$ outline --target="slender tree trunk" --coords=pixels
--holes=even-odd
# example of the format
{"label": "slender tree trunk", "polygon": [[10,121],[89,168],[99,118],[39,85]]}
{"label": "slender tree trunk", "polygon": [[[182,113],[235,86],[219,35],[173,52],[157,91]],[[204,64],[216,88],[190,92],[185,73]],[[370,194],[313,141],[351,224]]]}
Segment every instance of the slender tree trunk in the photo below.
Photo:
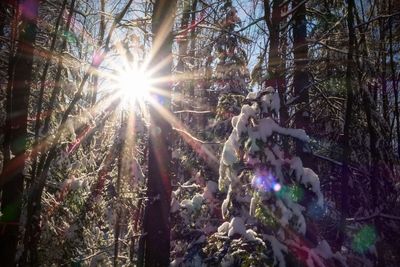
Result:
{"label": "slender tree trunk", "polygon": [[14,157],[9,163],[10,165],[14,159],[18,159],[14,167],[11,172],[7,171],[8,166],[5,166],[4,171],[8,177],[8,182],[5,183],[2,189],[1,209],[2,213],[3,228],[0,234],[0,258],[3,266],[15,266],[16,247],[18,240],[18,232],[21,209],[22,196],[24,187],[24,172],[26,156],[27,134],[28,103],[32,78],[32,72],[34,44],[36,36],[36,32],[39,1],[31,1],[29,17],[25,12],[20,13],[19,26],[19,34],[17,48],[13,68],[13,74],[11,92],[11,108],[8,115],[10,119],[10,149]]}
{"label": "slender tree trunk", "polygon": [[184,71],[184,59],[187,54],[188,47],[188,43],[189,29],[188,30],[190,16],[191,12],[190,11],[191,8],[189,0],[183,0],[183,12],[180,27],[181,34],[178,47],[179,55],[178,63],[177,64],[176,69],[178,73],[179,74]]}
{"label": "slender tree trunk", "polygon": [[[286,105],[286,89],[283,72],[283,65],[284,65],[282,57],[279,53],[280,37],[281,9],[282,0],[272,0],[272,8],[269,0],[264,0],[264,19],[266,23],[269,33],[269,40],[268,57],[267,72],[268,78],[265,82],[264,87],[271,86],[275,88],[278,92],[280,97],[281,107],[279,112],[280,122],[283,126],[288,122],[289,116],[288,111]],[[288,141],[285,137],[283,140],[283,145],[284,151],[288,151]],[[286,38],[286,36],[282,36],[281,38]]]}
{"label": "slender tree trunk", "polygon": [[[300,0],[293,0],[293,8],[298,8],[294,15],[293,37],[294,69],[293,84],[295,96],[297,98],[296,105],[297,103],[297,108],[294,119],[294,123],[297,128],[306,130],[309,134],[310,118],[309,95],[309,78],[307,69],[308,61],[308,46],[306,41],[307,33],[306,7],[304,2]],[[315,166],[311,151],[309,144],[301,141],[296,141],[296,153],[301,159],[305,167],[315,169]],[[317,233],[315,231],[316,227],[315,223],[307,218],[308,227],[305,235],[306,239],[314,245],[318,243]]]}
{"label": "slender tree trunk", "polygon": [[119,133],[118,148],[118,161],[117,168],[118,168],[117,172],[116,195],[116,217],[114,229],[114,257],[113,266],[116,267],[118,266],[119,244],[119,239],[121,227],[120,228],[120,223],[122,208],[120,196],[121,190],[122,177],[125,175],[124,168],[124,148],[125,150],[124,142],[126,135],[127,129],[122,126],[124,123],[123,116],[121,119],[121,129],[124,129]]}
{"label": "slender tree trunk", "polygon": [[271,5],[269,0],[264,0],[264,19],[266,22],[269,32],[269,42],[268,65],[267,70],[269,78],[266,82],[264,86],[271,86],[279,90],[280,86],[281,72],[281,60],[278,49],[279,49],[279,28],[281,20],[281,10],[280,5],[282,1],[280,0],[272,0],[272,14],[271,11]]}
{"label": "slender tree trunk", "polygon": [[[2,149],[4,161],[3,164],[3,175],[4,173],[4,169],[7,164],[10,160],[11,154],[10,156],[11,130],[11,117],[12,111],[11,109],[12,105],[11,101],[12,95],[12,89],[14,72],[15,56],[15,51],[17,35],[18,31],[17,27],[18,23],[18,8],[14,7],[9,7],[12,13],[11,17],[11,25],[10,44],[8,62],[7,76],[6,97],[6,104],[5,102],[6,110],[6,115],[4,129],[4,137]],[[3,3],[5,10],[7,6]]]}
{"label": "slender tree trunk", "polygon": [[[298,107],[295,117],[295,127],[308,130],[310,122],[309,95],[309,78],[307,70],[308,58],[308,46],[306,42],[307,32],[306,26],[307,22],[306,17],[306,10],[305,3],[301,4],[302,0],[293,0],[293,8],[299,6],[294,16],[293,41],[294,43],[294,72],[293,83],[295,95],[297,98],[296,102]],[[296,142],[296,146],[297,154],[302,158],[304,166],[312,168],[312,161],[311,152],[308,145],[303,142]]]}
{"label": "slender tree trunk", "polygon": [[[178,40],[178,61],[176,67],[176,69],[178,76],[185,74],[185,66],[184,59],[187,55],[189,40],[189,22],[191,13],[191,9],[190,0],[183,0],[183,12],[180,24],[180,29],[181,33]],[[186,79],[184,80],[180,79],[178,86],[175,87],[175,102],[176,110],[184,109],[184,102],[182,102],[186,99],[184,96],[188,88],[189,81]],[[182,167],[178,158],[174,158],[173,161],[173,175],[178,182],[180,180]],[[172,142],[175,146],[180,148],[184,146],[182,138],[177,134]],[[179,114],[179,120],[183,122],[186,114]]]}
{"label": "slender tree trunk", "polygon": [[[376,108],[376,101],[372,96],[376,90],[377,85],[373,86],[369,82],[367,89],[363,84],[363,75],[362,71],[365,66],[357,59],[357,71],[358,84],[366,117],[367,128],[369,135],[369,148],[371,157],[371,161],[369,163],[369,168],[371,173],[369,177],[371,200],[371,205],[373,212],[377,209],[379,202],[379,193],[381,186],[381,182],[387,177],[383,172],[381,159],[382,160],[381,154],[378,148],[379,133],[376,131],[374,120],[372,113]],[[368,57],[367,44],[365,34],[366,28],[360,27],[360,42],[354,48],[355,58],[358,59],[362,57]],[[380,241],[377,241],[376,245],[378,257],[378,263],[382,263],[382,257],[383,253]],[[378,234],[380,233],[380,218],[378,216],[373,220]],[[356,17],[358,18],[357,12],[355,12]]]}
{"label": "slender tree trunk", "polygon": [[[191,30],[190,37],[190,48],[188,53],[189,59],[190,64],[193,65],[195,64],[195,58],[194,60],[195,55],[195,51],[197,42],[197,37],[196,39],[197,34],[196,32],[197,28]],[[196,12],[198,1],[199,0],[193,0],[191,8],[191,25],[194,25],[196,21]],[[193,75],[191,73],[191,81],[188,92],[188,97],[193,100],[194,94],[194,87],[196,82]],[[184,107],[189,109],[193,107],[189,103]],[[186,119],[188,120],[189,122],[192,116],[191,114],[188,114]]]}
{"label": "slender tree trunk", "polygon": [[[139,265],[152,266],[169,266],[170,244],[170,210],[171,194],[170,171],[170,164],[171,154],[169,148],[171,137],[171,126],[162,113],[171,109],[170,108],[171,83],[167,82],[161,82],[156,86],[163,91],[163,94],[153,94],[154,103],[150,107],[151,126],[150,130],[148,168],[147,193],[148,201],[145,212],[144,225],[145,236],[144,239],[144,263],[139,263]],[[153,66],[161,63],[160,70],[154,75],[157,77],[168,77],[171,75],[172,59],[172,46],[173,38],[172,33],[176,4],[177,0],[157,0],[154,5],[152,18],[153,48]]]}
{"label": "slender tree trunk", "polygon": [[[390,123],[391,118],[390,116],[391,110],[389,101],[388,90],[389,78],[387,74],[387,60],[386,37],[387,28],[386,24],[387,20],[385,19],[379,19],[379,30],[380,40],[379,44],[380,60],[380,69],[381,67],[380,75],[381,91],[383,116],[383,120],[381,124],[383,128],[381,132],[383,139],[382,141],[385,160],[392,169],[392,165],[390,162],[391,153],[387,153],[393,149],[392,143],[393,137],[393,132],[391,126],[390,128],[391,122]],[[379,1],[379,15],[386,16],[386,0],[381,0],[383,1]]]}
{"label": "slender tree trunk", "polygon": [[[389,118],[389,107],[387,91],[386,62],[386,49],[385,38],[386,40],[385,20],[381,19],[379,21],[379,36],[380,40],[379,44],[380,64],[381,71],[380,72],[381,90],[382,103],[383,117],[387,125],[390,125]],[[386,1],[385,0],[381,0],[378,4],[379,6],[378,10],[379,10],[380,15],[384,15],[385,11],[385,6]]]}
{"label": "slender tree trunk", "polygon": [[347,21],[349,41],[348,42],[347,64],[346,71],[346,79],[345,83],[347,100],[346,105],[344,126],[343,141],[343,153],[342,158],[343,160],[342,175],[340,179],[341,189],[341,218],[340,241],[339,248],[345,240],[346,234],[346,218],[349,214],[349,181],[351,178],[351,172],[349,166],[351,158],[350,159],[351,151],[350,140],[351,136],[350,131],[352,125],[353,101],[353,88],[352,80],[353,76],[352,74],[354,65],[353,62],[354,61],[353,56],[356,37],[354,27],[354,0],[349,0],[347,10]]}
{"label": "slender tree trunk", "polygon": [[[187,91],[185,94],[185,104],[183,105],[184,109],[192,109],[195,102],[195,87],[198,82],[197,77],[194,73],[198,71],[199,67],[195,60],[196,52],[197,38],[198,28],[192,28],[189,36],[188,37],[190,40],[190,45],[187,53],[189,58],[188,60],[190,65],[194,67],[189,75],[190,75]],[[196,11],[198,7],[198,0],[193,0],[191,4],[190,25],[195,25],[196,21]],[[194,129],[195,126],[193,122],[195,117],[190,113],[186,113],[188,114],[184,114],[184,124],[188,127]],[[192,175],[191,170],[181,165],[179,166],[183,169],[182,177],[189,177]],[[189,145],[183,142],[182,144],[187,151]]]}
{"label": "slender tree trunk", "polygon": [[[379,150],[377,146],[378,142],[378,134],[374,127],[372,115],[372,111],[376,109],[376,106],[370,100],[370,92],[372,91],[372,87],[369,83],[368,88],[368,94],[364,92],[362,93],[364,110],[365,110],[367,120],[367,124],[369,135],[369,144],[371,157],[370,168],[371,171],[370,178],[371,206],[374,213],[378,207],[378,198],[380,183],[382,175],[381,166],[382,166],[379,155],[380,155]],[[378,241],[377,245],[376,243],[378,257],[376,266],[383,266],[383,259],[382,254],[383,252],[381,248],[380,241]],[[375,228],[379,235],[380,232],[380,219],[378,215],[374,220]],[[379,178],[378,181],[375,179]]]}
{"label": "slender tree trunk", "polygon": [[[397,151],[399,158],[400,156],[400,122],[399,105],[398,96],[399,98],[398,89],[398,83],[396,79],[396,69],[394,60],[393,43],[393,23],[392,18],[390,18],[388,24],[389,22],[389,44],[390,62],[391,74],[392,84],[394,96],[394,114],[396,122],[396,127],[397,147]],[[391,0],[389,0],[389,11],[392,10],[392,4]]]}
{"label": "slender tree trunk", "polygon": [[[99,49],[100,49],[103,43],[103,42],[105,31],[106,26],[104,13],[105,11],[105,0],[101,0],[100,3],[100,7],[101,11],[100,16],[99,35],[97,44],[98,48]],[[93,80],[93,84],[94,82],[93,89],[91,99],[91,105],[94,106],[97,100],[98,80],[98,76],[95,74],[94,73]]]}

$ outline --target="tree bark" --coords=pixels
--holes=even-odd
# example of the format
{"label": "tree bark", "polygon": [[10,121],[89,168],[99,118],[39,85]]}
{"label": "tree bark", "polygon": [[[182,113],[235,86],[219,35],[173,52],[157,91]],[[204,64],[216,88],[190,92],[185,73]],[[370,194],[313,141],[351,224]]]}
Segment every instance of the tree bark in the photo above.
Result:
{"label": "tree bark", "polygon": [[[163,93],[153,93],[153,104],[149,107],[151,124],[149,143],[148,169],[147,192],[148,201],[145,212],[144,219],[144,229],[145,233],[143,245],[144,245],[144,262],[139,262],[139,265],[150,266],[168,266],[170,261],[169,259],[170,251],[170,210],[171,194],[170,167],[171,154],[169,149],[169,145],[171,140],[171,125],[165,118],[163,112],[169,112],[170,106],[171,84],[167,81],[165,82],[160,82],[156,85]],[[172,44],[173,38],[172,33],[176,4],[177,0],[157,0],[154,5],[152,18],[153,48],[153,56],[151,67],[161,63],[159,71],[154,75],[157,77],[168,77],[171,75],[172,59]]]}

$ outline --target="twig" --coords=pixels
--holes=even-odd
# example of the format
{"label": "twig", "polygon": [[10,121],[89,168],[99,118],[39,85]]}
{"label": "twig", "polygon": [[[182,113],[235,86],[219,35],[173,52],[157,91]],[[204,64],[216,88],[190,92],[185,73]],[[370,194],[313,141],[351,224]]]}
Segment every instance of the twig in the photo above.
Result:
{"label": "twig", "polygon": [[240,32],[245,30],[250,27],[258,23],[259,22],[264,20],[264,17],[261,17],[257,19],[252,22],[246,26],[236,31],[236,32]]}
{"label": "twig", "polygon": [[199,143],[204,144],[223,144],[220,142],[210,142],[201,140],[195,137],[188,132],[182,129],[176,128],[177,127],[172,127],[173,130],[180,132],[184,134],[193,140]]}
{"label": "twig", "polygon": [[301,2],[295,7],[288,11],[282,15],[281,14],[281,18],[284,18],[295,12],[296,10],[308,1],[309,0],[304,0]]}
{"label": "twig", "polygon": [[370,23],[376,20],[378,20],[384,18],[389,18],[395,16],[400,15],[400,11],[392,14],[386,15],[380,15],[371,19],[370,19],[367,21],[354,26],[354,28],[357,28]]}
{"label": "twig", "polygon": [[354,218],[347,218],[346,221],[351,222],[356,222],[365,221],[373,219],[377,217],[380,217],[392,220],[400,221],[400,216],[391,215],[387,214],[381,213],[381,211],[378,211],[370,215],[364,217]]}
{"label": "twig", "polygon": [[208,114],[213,112],[211,111],[203,111],[187,110],[181,110],[177,111],[172,112],[176,114],[185,113],[189,113],[204,114]]}

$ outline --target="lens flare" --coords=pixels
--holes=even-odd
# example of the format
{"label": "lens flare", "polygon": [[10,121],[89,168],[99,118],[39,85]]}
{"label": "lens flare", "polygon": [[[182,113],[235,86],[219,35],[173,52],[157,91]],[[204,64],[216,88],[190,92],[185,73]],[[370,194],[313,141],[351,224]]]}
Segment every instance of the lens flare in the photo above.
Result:
{"label": "lens flare", "polygon": [[281,190],[282,186],[278,183],[274,183],[273,186],[274,187],[272,187],[275,192],[279,192]]}
{"label": "lens flare", "polygon": [[133,68],[126,71],[121,72],[117,77],[118,84],[118,88],[121,92],[121,96],[124,100],[129,102],[139,100],[145,100],[149,95],[151,88],[151,80],[149,76],[145,72],[138,69]]}
{"label": "lens flare", "polygon": [[264,192],[270,191],[274,191],[277,192],[281,190],[281,186],[277,181],[276,183],[276,179],[272,174],[267,171],[263,170],[264,171],[257,171],[252,180],[252,185],[256,190]]}
{"label": "lens flare", "polygon": [[352,244],[353,249],[359,253],[363,253],[369,250],[375,243],[377,239],[377,232],[372,226],[368,225],[363,227],[355,234]]}

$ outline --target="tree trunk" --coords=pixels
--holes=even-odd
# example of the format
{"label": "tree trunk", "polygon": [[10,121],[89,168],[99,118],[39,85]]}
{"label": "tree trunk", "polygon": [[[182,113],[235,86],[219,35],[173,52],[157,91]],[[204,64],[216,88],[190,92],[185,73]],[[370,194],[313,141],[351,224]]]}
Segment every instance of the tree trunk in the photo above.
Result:
{"label": "tree trunk", "polygon": [[[378,142],[378,134],[374,128],[372,116],[372,112],[376,107],[370,100],[370,95],[372,86],[370,84],[368,87],[368,94],[363,91],[363,104],[366,115],[370,142],[369,143],[371,158],[370,166],[369,168],[371,172],[370,177],[370,182],[371,204],[372,212],[376,211],[378,207],[378,197],[381,178],[382,177],[381,166],[383,165],[380,161],[380,155],[379,150],[377,146]],[[378,257],[376,266],[384,266],[382,260],[383,260],[382,253],[383,252],[379,243],[376,244]],[[378,215],[374,220],[375,228],[379,235],[380,232],[380,219]]]}
{"label": "tree trunk", "polygon": [[281,77],[281,70],[279,69],[281,66],[281,61],[278,49],[279,49],[279,27],[281,19],[281,10],[280,5],[282,1],[280,0],[272,0],[272,15],[271,12],[271,8],[270,1],[266,0],[264,2],[264,19],[266,22],[270,35],[269,42],[268,65],[267,70],[269,78],[267,80],[265,86],[271,86],[279,90],[280,81]]}
{"label": "tree trunk", "polygon": [[[10,7],[3,3],[3,8],[5,13],[8,8],[11,8],[11,23],[10,44],[8,62],[7,77],[6,96],[5,107],[6,111],[6,115],[4,129],[4,137],[2,149],[4,161],[3,164],[3,171],[2,176],[4,176],[4,169],[6,165],[10,160],[11,155],[10,154],[11,125],[11,109],[12,105],[11,103],[12,89],[14,72],[15,56],[14,58],[18,28],[17,30],[18,20],[18,9],[15,7]],[[4,24],[6,17],[4,13]],[[5,25],[2,26],[5,27]]]}
{"label": "tree trunk", "polygon": [[[386,49],[385,38],[386,34],[385,25],[385,20],[381,19],[379,21],[379,36],[380,40],[379,44],[380,64],[380,77],[382,90],[381,92],[383,117],[387,125],[390,125],[389,116],[389,107],[387,91],[386,72]],[[378,9],[379,11],[379,15],[384,15],[385,11],[385,0],[381,1],[380,0],[378,5],[379,5]]]}
{"label": "tree trunk", "polygon": [[[381,177],[386,177],[381,167],[383,165],[381,159],[381,154],[378,148],[379,133],[375,127],[374,119],[371,113],[377,108],[376,103],[376,98],[374,101],[373,95],[376,91],[377,85],[372,86],[369,82],[367,89],[363,84],[363,73],[362,73],[364,65],[361,64],[360,60],[357,60],[357,72],[358,84],[364,110],[366,117],[367,128],[369,135],[369,147],[371,159],[369,163],[369,169],[371,173],[369,177],[371,204],[371,208],[372,212],[376,211],[379,201],[379,192],[381,187],[381,183],[384,179]],[[354,46],[355,59],[359,59],[368,56],[367,45],[365,34],[366,28],[360,27],[360,40],[357,46]],[[378,240],[376,246],[378,257],[378,263],[382,263],[382,247],[380,242]],[[375,227],[379,235],[380,232],[380,219],[378,215],[374,220]],[[357,12],[355,12],[356,18],[358,18]]]}
{"label": "tree trunk", "polygon": [[[282,0],[272,0],[272,14],[271,11],[271,6],[270,1],[264,0],[264,19],[266,22],[268,30],[270,35],[269,40],[268,58],[267,71],[268,79],[266,80],[264,85],[265,87],[270,86],[274,87],[278,91],[280,98],[281,104],[281,108],[279,113],[280,119],[281,124],[285,124],[288,121],[289,117],[285,103],[285,99],[286,89],[284,80],[283,69],[283,59],[279,53],[280,35],[281,11],[281,6]],[[284,144],[284,147],[287,147],[287,144]]]}
{"label": "tree trunk", "polygon": [[[188,54],[190,64],[193,65],[195,64],[195,58],[194,60],[197,41],[196,27],[194,30],[193,28],[190,34],[190,46]],[[191,25],[194,25],[196,21],[196,12],[197,8],[198,0],[193,0],[191,8]],[[195,80],[193,75],[191,74],[191,82],[188,89],[188,97],[193,100],[194,94]],[[190,104],[189,100],[186,105],[183,106],[188,109],[194,107]],[[189,114],[186,117],[186,119],[189,123],[191,120],[192,116],[193,115]]]}
{"label": "tree trunk", "polygon": [[[298,8],[294,15],[293,37],[294,69],[293,83],[297,107],[294,119],[295,128],[306,130],[309,134],[310,118],[309,95],[309,78],[307,69],[308,61],[308,46],[306,42],[307,32],[306,8],[305,3],[300,0],[294,0],[293,3],[292,8]],[[297,140],[296,143],[296,153],[301,159],[305,167],[315,169],[314,159],[312,158],[312,154],[308,143]],[[308,220],[308,225],[305,238],[315,246],[318,242],[316,230],[316,227],[313,221]]]}
{"label": "tree trunk", "polygon": [[124,141],[126,137],[127,129],[122,126],[125,122],[124,121],[123,116],[121,116],[121,131],[119,135],[118,145],[118,149],[119,153],[118,154],[117,173],[116,194],[116,216],[114,228],[114,255],[113,266],[116,267],[118,266],[119,244],[119,238],[121,230],[120,223],[121,219],[122,205],[120,205],[121,201],[121,188],[122,178],[125,174],[124,161],[124,155],[125,143]]}
{"label": "tree trunk", "polygon": [[[101,14],[100,12],[100,17],[99,34],[97,44],[97,49],[100,49],[103,43],[103,41],[105,33],[106,25],[104,13],[105,13],[105,0],[101,0],[100,3],[100,8]],[[97,100],[98,82],[98,75],[94,73],[93,80],[93,88],[90,102],[92,106],[94,106]]]}
{"label": "tree trunk", "polygon": [[348,34],[349,38],[348,45],[347,62],[345,82],[346,90],[346,96],[347,100],[346,105],[344,126],[343,141],[343,151],[342,158],[343,160],[342,175],[340,179],[341,189],[341,218],[340,241],[339,248],[345,240],[346,219],[349,214],[349,200],[348,193],[349,181],[351,177],[351,172],[349,166],[351,158],[350,157],[351,153],[350,138],[350,131],[352,124],[353,100],[352,80],[353,62],[353,54],[356,37],[354,27],[354,0],[349,0],[347,9],[348,13],[347,18]]}
{"label": "tree trunk", "polygon": [[[279,113],[280,122],[282,126],[286,126],[286,123],[288,123],[289,117],[288,111],[286,105],[286,89],[283,72],[283,61],[282,57],[279,53],[280,37],[280,33],[281,13],[282,7],[280,6],[283,0],[272,0],[272,14],[271,11],[271,4],[269,0],[264,0],[264,19],[266,23],[269,33],[268,61],[267,66],[267,76],[268,78],[265,82],[264,87],[272,86],[278,91],[280,99],[281,105]],[[283,138],[283,148],[286,153],[289,147],[287,138]]]}
{"label": "tree trunk", "polygon": [[[149,142],[147,193],[148,201],[146,207],[144,221],[144,229],[145,233],[143,245],[144,245],[144,262],[139,262],[139,265],[150,266],[169,266],[170,244],[170,210],[171,194],[170,171],[170,164],[171,154],[169,149],[169,145],[171,140],[171,125],[165,118],[163,112],[169,112],[170,106],[171,85],[169,81],[160,82],[156,85],[163,93],[153,93],[153,103],[149,107],[151,124]],[[172,46],[173,38],[172,33],[176,4],[176,0],[157,0],[154,5],[152,18],[153,48],[153,57],[151,66],[156,66],[161,63],[160,70],[154,75],[157,77],[168,77],[171,75],[172,59]]]}
{"label": "tree trunk", "polygon": [[[176,67],[177,74],[183,78],[182,76],[185,72],[186,68],[185,67],[184,58],[187,56],[189,39],[189,22],[191,13],[191,9],[190,0],[183,0],[183,12],[180,24],[180,29],[181,33],[178,42],[178,61]],[[184,105],[185,95],[188,89],[188,85],[190,80],[184,79],[179,79],[178,85],[175,88],[174,96],[175,102],[175,110],[179,110],[184,109]],[[173,176],[178,182],[181,176],[180,173],[182,173],[182,166],[179,159],[175,158],[173,161]],[[177,134],[171,142],[177,147],[182,148],[183,146],[183,142],[182,138]],[[185,114],[179,114],[178,119],[184,123],[185,118]]]}
{"label": "tree trunk", "polygon": [[[398,88],[397,89],[398,83],[396,77],[396,69],[394,60],[393,43],[393,23],[392,18],[390,18],[388,24],[389,22],[389,42],[390,62],[391,74],[392,84],[394,96],[394,114],[396,122],[396,126],[397,146],[397,151],[399,158],[400,156],[400,117],[399,113]],[[389,0],[389,11],[393,10],[392,9],[392,5],[391,0]]]}
{"label": "tree trunk", "polygon": [[[30,86],[32,78],[32,72],[34,44],[36,36],[36,32],[39,0],[31,1],[29,15],[21,11],[19,22],[19,34],[17,48],[13,66],[13,74],[11,92],[11,108],[8,115],[10,119],[10,149],[14,157],[4,169],[3,174],[8,175],[7,180],[2,189],[1,210],[3,214],[2,218],[3,226],[0,233],[0,258],[3,266],[14,266],[15,262],[16,248],[18,240],[18,232],[22,198],[24,186],[24,172],[26,156],[27,134],[28,103],[30,91]],[[18,7],[23,8],[23,4]],[[11,172],[8,168],[12,168]],[[14,166],[10,165],[17,164]]]}
{"label": "tree trunk", "polygon": [[[305,3],[300,4],[303,1],[297,0],[293,0],[293,8],[299,6],[294,16],[293,38],[294,46],[294,73],[293,82],[295,97],[297,97],[297,109],[295,114],[294,121],[296,128],[308,130],[310,123],[309,94],[309,78],[307,70],[308,58],[308,46],[306,42],[307,31],[306,11]],[[300,141],[296,142],[296,149],[297,153],[302,159],[304,166],[311,168],[313,167],[311,153],[308,144]]]}

